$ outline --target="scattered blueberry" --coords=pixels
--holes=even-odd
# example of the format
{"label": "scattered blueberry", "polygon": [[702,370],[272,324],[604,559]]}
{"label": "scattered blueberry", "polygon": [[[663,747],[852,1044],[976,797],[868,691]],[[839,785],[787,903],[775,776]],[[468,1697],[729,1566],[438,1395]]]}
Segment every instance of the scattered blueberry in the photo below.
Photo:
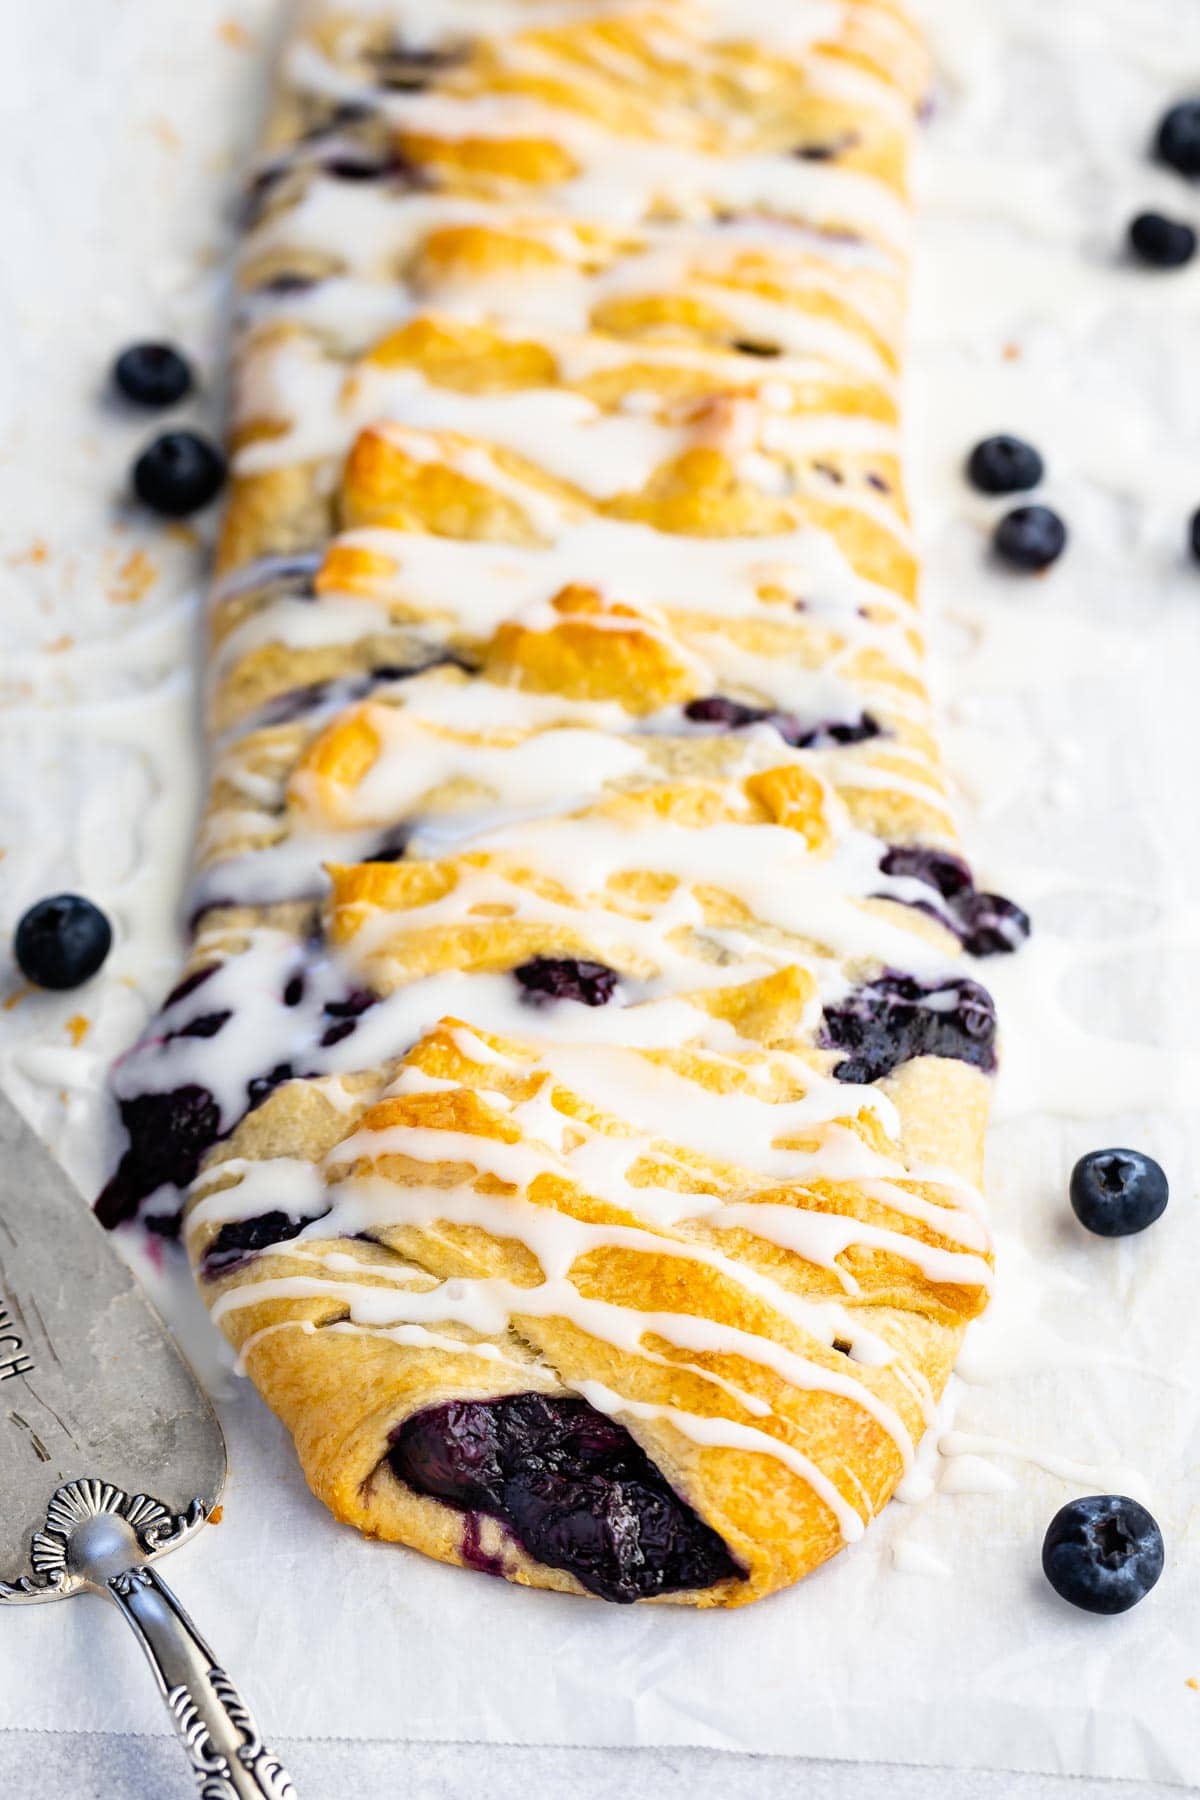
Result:
{"label": "scattered blueberry", "polygon": [[1193,558],[1200,562],[1200,508],[1192,516],[1189,523],[1189,537],[1190,547]]}
{"label": "scattered blueberry", "polygon": [[35,903],[19,920],[13,944],[17,964],[28,981],[44,989],[63,990],[75,988],[93,976],[103,964],[112,945],[112,931],[108,919],[90,900],[74,894],[58,894]]}
{"label": "scattered blueberry", "polygon": [[824,1009],[820,1041],[823,1047],[847,1052],[845,1059],[834,1066],[833,1074],[839,1081],[864,1084],[880,1079],[902,1064],[919,1056],[939,1056],[963,1061],[990,1072],[996,1067],[994,1044],[997,1024],[993,1002],[985,990],[969,978],[953,977],[927,984],[898,971],[886,971],[884,975],[853,990],[844,1000]]}
{"label": "scattered blueberry", "polygon": [[129,347],[117,357],[113,370],[115,386],[130,401],[148,408],[166,408],[182,400],[191,390],[193,383],[192,371],[186,359],[170,345],[158,343],[141,343]]}
{"label": "scattered blueberry", "polygon": [[554,958],[539,956],[513,969],[514,976],[531,999],[571,1000],[592,1007],[602,1006],[611,1000],[616,990],[618,975],[612,968],[596,962],[572,958]]}
{"label": "scattered blueberry", "polygon": [[1038,451],[1025,441],[1010,435],[997,435],[981,441],[973,448],[967,463],[967,475],[972,485],[982,492],[991,495],[1002,495],[1032,489],[1044,478],[1044,462]]}
{"label": "scattered blueberry", "polygon": [[1122,1237],[1140,1232],[1160,1218],[1169,1201],[1169,1185],[1164,1170],[1155,1160],[1138,1151],[1118,1148],[1093,1151],[1078,1160],[1072,1172],[1069,1187],[1071,1205],[1081,1223],[1091,1232],[1106,1237]]}
{"label": "scattered blueberry", "polygon": [[1159,125],[1156,141],[1157,154],[1161,160],[1186,176],[1200,176],[1200,99],[1190,99],[1177,104],[1168,111]]}
{"label": "scattered blueberry", "polygon": [[1134,218],[1128,230],[1129,245],[1135,256],[1144,263],[1157,268],[1179,268],[1190,262],[1196,252],[1197,236],[1191,226],[1156,213],[1146,212]]}
{"label": "scattered blueberry", "polygon": [[192,431],[174,431],[163,434],[152,442],[135,463],[133,474],[134,489],[139,499],[153,510],[170,517],[185,517],[207,505],[216,495],[225,480],[226,464],[220,452],[207,440]]}
{"label": "scattered blueberry", "polygon": [[1067,543],[1067,529],[1058,515],[1049,508],[1041,505],[1030,505],[1014,509],[1001,519],[994,534],[994,547],[1001,559],[1015,567],[1030,571],[1040,571],[1050,566],[1062,553]]}
{"label": "scattered blueberry", "polygon": [[1042,1550],[1042,1568],[1053,1589],[1064,1599],[1087,1612],[1108,1615],[1123,1613],[1144,1599],[1160,1578],[1164,1563],[1164,1546],[1161,1531],[1153,1516],[1137,1502],[1125,1496],[1095,1495],[1068,1503],[1055,1515],[1046,1533]]}
{"label": "scattered blueberry", "polygon": [[721,1539],[675,1493],[626,1430],[581,1400],[526,1393],[488,1401],[454,1401],[428,1408],[408,1418],[395,1434],[387,1462],[398,1480],[469,1515],[482,1511],[501,1521],[538,1562],[572,1573],[589,1591],[618,1604],[679,1590],[697,1590],[743,1575]]}

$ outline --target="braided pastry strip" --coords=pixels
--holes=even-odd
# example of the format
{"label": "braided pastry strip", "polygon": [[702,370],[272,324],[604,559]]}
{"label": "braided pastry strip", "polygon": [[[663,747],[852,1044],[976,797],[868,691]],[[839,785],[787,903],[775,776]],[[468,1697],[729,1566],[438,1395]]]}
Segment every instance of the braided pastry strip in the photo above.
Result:
{"label": "braided pastry strip", "polygon": [[898,458],[898,382],[909,238],[906,162],[925,71],[921,44],[899,0],[366,0],[307,7],[286,57],[241,263],[231,497],[210,614],[212,783],[198,848],[195,947],[186,977],[116,1078],[131,1145],[100,1206],[109,1223],[140,1208],[164,1230],[190,1181],[183,1231],[205,1300],[294,1441],[313,1491],[361,1530],[526,1583],[609,1597],[736,1605],[798,1578],[860,1533],[901,1479],[991,1278],[978,1186],[995,1024],[988,996],[957,967],[961,939],[991,948],[956,840],[924,686],[913,547]]}

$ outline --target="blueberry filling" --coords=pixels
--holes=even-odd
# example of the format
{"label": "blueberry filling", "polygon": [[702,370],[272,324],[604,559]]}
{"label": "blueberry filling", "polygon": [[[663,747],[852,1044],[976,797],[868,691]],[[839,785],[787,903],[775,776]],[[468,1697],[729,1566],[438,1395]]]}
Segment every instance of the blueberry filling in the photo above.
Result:
{"label": "blueberry filling", "polygon": [[[117,1169],[95,1205],[98,1218],[108,1229],[136,1216],[141,1202],[163,1185],[185,1188],[196,1174],[203,1156],[236,1121],[222,1122],[221,1109],[213,1093],[196,1082],[169,1091],[140,1093],[119,1101],[120,1114],[129,1142]],[[312,1046],[327,1049],[353,1033],[361,1016],[378,998],[367,990],[352,990],[320,1004],[320,994],[311,995],[312,977],[295,970],[284,981],[280,995],[282,1008],[296,1009],[309,1000],[310,1017],[291,1020],[281,1031],[279,1049]],[[247,1081],[245,1112],[254,1111],[285,1081],[320,1073],[303,1053],[296,1063],[286,1057]],[[235,1015],[229,1009],[200,1014],[148,1041],[155,1054],[181,1039],[214,1039]],[[216,963],[195,971],[176,986],[164,1006],[164,1014],[198,991],[218,970]],[[147,1217],[147,1224],[166,1235],[179,1215],[163,1215],[161,1222]]]}
{"label": "blueberry filling", "polygon": [[844,152],[853,149],[861,141],[859,132],[847,131],[834,140],[823,143],[814,143],[798,147],[791,153],[799,160],[818,162],[823,162],[835,159]]}
{"label": "blueberry filling", "polygon": [[101,1223],[110,1229],[135,1216],[140,1202],[164,1183],[184,1187],[194,1178],[203,1155],[220,1134],[221,1121],[218,1103],[207,1090],[192,1083],[168,1092],[142,1094],[119,1103],[120,1115],[130,1142],[115,1172],[96,1202],[95,1211]]}
{"label": "blueberry filling", "polygon": [[954,932],[970,955],[980,957],[1015,952],[1031,933],[1030,917],[1015,903],[1000,895],[976,891],[969,866],[960,858],[948,852],[915,846],[892,846],[886,852],[880,862],[881,872],[897,878],[915,880],[936,891],[944,904],[940,906],[923,900],[901,900],[934,918]]}
{"label": "blueberry filling", "polygon": [[291,1061],[281,1061],[265,1074],[252,1078],[247,1085],[248,1110],[253,1110],[262,1104],[276,1088],[295,1076],[295,1070]]}
{"label": "blueberry filling", "polygon": [[536,1004],[546,1000],[570,1000],[592,1007],[602,1006],[612,1000],[618,981],[617,972],[606,965],[587,960],[538,956],[513,970],[514,977],[525,991],[524,997]]}
{"label": "blueberry filling", "polygon": [[380,664],[365,674],[318,681],[283,691],[266,702],[247,723],[247,729],[263,729],[297,720],[329,702],[344,706],[366,697],[380,684],[415,677],[437,667],[450,666],[474,672],[473,665],[455,653],[439,651],[415,659],[410,663]]}
{"label": "blueberry filling", "polygon": [[432,77],[455,65],[460,60],[457,51],[431,48],[416,48],[400,45],[390,47],[375,57],[376,78],[379,86],[389,91],[400,92],[419,92],[428,88]]}
{"label": "blueberry filling", "polygon": [[193,993],[209,979],[216,974],[221,965],[216,963],[203,966],[181,980],[170,992],[163,1003],[162,1009],[163,1013]]}
{"label": "blueberry filling", "polygon": [[[454,1401],[418,1412],[397,1429],[387,1461],[398,1480],[469,1515],[483,1512],[502,1522],[531,1556],[545,1565],[569,1572],[591,1593],[621,1604],[673,1591],[702,1589],[744,1574],[720,1538],[678,1497],[626,1430],[582,1401],[529,1393],[488,1401]],[[478,1521],[468,1518],[469,1540],[478,1550]]]}
{"label": "blueberry filling", "polygon": [[259,284],[256,288],[256,292],[279,297],[308,291],[319,284],[321,278],[297,272],[284,271]]}
{"label": "blueberry filling", "polygon": [[879,1080],[907,1061],[923,1056],[938,1056],[967,1062],[989,1073],[995,1069],[996,1016],[992,999],[981,986],[968,978],[954,977],[926,984],[909,975],[889,970],[824,1010],[820,1040],[822,1047],[847,1053],[832,1071],[838,1081],[863,1084]]}
{"label": "blueberry filling", "polygon": [[243,1264],[251,1255],[278,1243],[294,1239],[312,1220],[303,1218],[297,1219],[279,1209],[251,1218],[224,1224],[205,1252],[202,1265],[203,1274],[208,1279],[214,1279]]}
{"label": "blueberry filling", "polygon": [[208,1014],[200,1015],[183,1026],[178,1031],[167,1034],[164,1043],[179,1038],[191,1038],[208,1039],[216,1036],[231,1016],[229,1009]]}
{"label": "blueberry filling", "polygon": [[683,707],[684,716],[692,722],[711,725],[723,730],[735,731],[759,724],[770,724],[790,747],[810,749],[841,746],[870,740],[881,735],[881,728],[870,714],[862,713],[856,721],[825,721],[811,727],[790,714],[770,709],[751,706],[718,693],[691,701]]}
{"label": "blueberry filling", "polygon": [[406,825],[399,825],[386,832],[376,846],[371,850],[363,860],[380,863],[394,863],[404,858],[411,835],[411,828]]}

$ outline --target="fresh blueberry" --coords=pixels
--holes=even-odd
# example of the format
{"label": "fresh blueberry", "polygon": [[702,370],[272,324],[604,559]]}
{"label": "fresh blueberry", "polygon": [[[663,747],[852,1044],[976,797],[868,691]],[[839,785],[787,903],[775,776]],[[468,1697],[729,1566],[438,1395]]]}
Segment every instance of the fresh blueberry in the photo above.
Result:
{"label": "fresh blueberry", "polygon": [[1128,239],[1131,250],[1139,260],[1151,266],[1165,269],[1182,267],[1192,260],[1197,246],[1197,236],[1191,225],[1148,211],[1135,217],[1129,227]]}
{"label": "fresh blueberry", "polygon": [[570,1000],[592,1007],[602,1006],[610,1001],[615,993],[618,979],[616,972],[608,966],[592,961],[573,958],[554,958],[539,956],[513,970],[514,977],[534,1002],[544,999]]}
{"label": "fresh blueberry", "polygon": [[75,988],[93,976],[103,964],[112,945],[112,931],[108,919],[90,900],[74,894],[58,894],[35,903],[19,921],[13,947],[17,964],[28,981],[44,989],[63,990]]}
{"label": "fresh blueberry", "polygon": [[[674,1591],[702,1589],[743,1574],[720,1538],[678,1497],[625,1429],[579,1399],[525,1393],[494,1400],[451,1401],[414,1414],[395,1432],[387,1463],[401,1483],[470,1515],[482,1511],[501,1521],[538,1562],[571,1572],[592,1593],[619,1604]],[[489,1569],[471,1552],[467,1560]]]}
{"label": "fresh blueberry", "polygon": [[991,495],[1000,495],[1033,489],[1044,477],[1044,462],[1038,451],[1025,441],[1011,435],[997,435],[981,441],[973,449],[967,462],[967,475],[972,485],[982,492]]}
{"label": "fresh blueberry", "polygon": [[1192,516],[1189,523],[1189,540],[1191,552],[1194,559],[1200,562],[1200,508]]}
{"label": "fresh blueberry", "polygon": [[152,510],[170,517],[186,517],[209,503],[216,495],[225,480],[226,466],[222,454],[206,439],[191,431],[174,431],[163,434],[152,442],[135,463],[133,474],[134,489],[139,499]]}
{"label": "fresh blueberry", "polygon": [[1119,1495],[1095,1495],[1068,1503],[1055,1515],[1046,1533],[1042,1550],[1042,1568],[1053,1589],[1064,1599],[1087,1612],[1108,1615],[1123,1613],[1144,1599],[1160,1578],[1164,1564],[1164,1546],[1161,1531],[1153,1516],[1135,1500]]}
{"label": "fresh blueberry", "polygon": [[1058,515],[1049,508],[1041,505],[1030,505],[1014,509],[1001,519],[994,534],[994,547],[1001,559],[1015,567],[1034,572],[1047,568],[1063,553],[1067,540],[1067,529]]}
{"label": "fresh blueberry", "polygon": [[1106,1237],[1122,1237],[1142,1231],[1161,1217],[1169,1201],[1169,1184],[1163,1168],[1153,1159],[1135,1150],[1116,1148],[1093,1151],[1078,1160],[1072,1172],[1069,1189],[1071,1205],[1081,1223],[1091,1232]]}
{"label": "fresh blueberry", "polygon": [[1157,154],[1162,161],[1186,176],[1200,176],[1200,99],[1190,99],[1177,104],[1166,113],[1159,125],[1156,141]]}
{"label": "fresh blueberry", "polygon": [[141,343],[129,347],[117,357],[113,370],[113,379],[120,393],[134,403],[149,408],[165,408],[180,402],[192,389],[193,377],[189,363],[174,347],[160,343]]}

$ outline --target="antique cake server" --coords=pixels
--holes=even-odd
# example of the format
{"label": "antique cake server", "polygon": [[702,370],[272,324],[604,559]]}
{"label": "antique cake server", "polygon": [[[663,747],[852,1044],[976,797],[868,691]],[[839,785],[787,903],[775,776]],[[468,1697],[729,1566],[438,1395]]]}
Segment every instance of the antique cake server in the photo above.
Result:
{"label": "antique cake server", "polygon": [[150,1663],[187,1756],[202,1800],[295,1800],[295,1789],[277,1757],[266,1747],[242,1698],[154,1566],[159,1557],[200,1531],[219,1499],[227,1472],[224,1439],[209,1401],[128,1269],[118,1258],[67,1177],[6,1097],[0,1093],[0,1602],[31,1603],[94,1593],[106,1595],[130,1623]]}

